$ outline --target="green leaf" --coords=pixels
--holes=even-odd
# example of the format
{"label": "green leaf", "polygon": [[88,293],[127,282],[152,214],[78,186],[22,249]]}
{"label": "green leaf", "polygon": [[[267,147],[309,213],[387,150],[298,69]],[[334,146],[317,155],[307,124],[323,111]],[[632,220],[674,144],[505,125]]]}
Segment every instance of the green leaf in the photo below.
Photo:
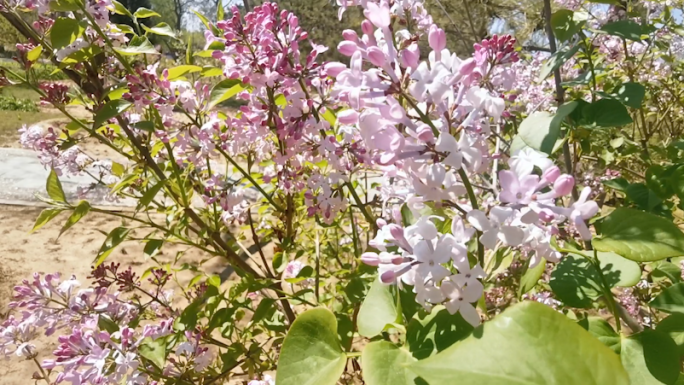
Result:
{"label": "green leaf", "polygon": [[220,68],[210,66],[206,66],[202,68],[201,73],[200,72],[201,77],[209,77],[222,76],[224,71]]}
{"label": "green leaf", "polygon": [[85,29],[80,24],[78,20],[72,18],[62,17],[58,17],[55,21],[50,30],[50,37],[52,45],[55,50],[64,48],[72,43],[81,36]]}
{"label": "green leaf", "polygon": [[669,313],[684,313],[684,283],[677,283],[665,289],[654,299],[649,304],[649,306]]}
{"label": "green leaf", "polygon": [[613,385],[628,385],[629,381],[617,355],[580,326],[551,308],[536,302],[524,302],[515,305],[474,331],[473,335],[438,354],[410,365],[409,368],[432,385],[463,384],[511,385],[585,385],[590,384]]}
{"label": "green leaf", "polygon": [[624,104],[630,107],[635,108],[639,108],[641,105],[645,96],[645,87],[641,84],[632,82],[628,82],[618,86],[614,89],[612,93],[615,98],[619,100]]}
{"label": "green leaf", "polygon": [[276,384],[281,385],[335,385],[344,370],[346,362],[346,356],[342,350],[337,335],[337,322],[333,313],[324,308],[314,308],[306,311],[298,316],[292,325],[284,340],[281,351],[276,374]]}
{"label": "green leaf", "polygon": [[639,208],[643,210],[650,211],[661,204],[662,200],[658,197],[656,193],[649,189],[645,184],[641,183],[635,183],[629,185],[625,191],[628,198],[634,202],[637,206]]}
{"label": "green leaf", "polygon": [[627,192],[626,191],[630,184],[626,179],[622,178],[617,178],[610,180],[602,181],[602,184],[608,187],[617,191],[623,192]]}
{"label": "green leaf", "polygon": [[112,4],[114,5],[113,10],[114,13],[121,15],[129,16],[129,17],[133,18],[133,16],[129,10],[122,4],[118,1],[114,0],[112,0]]}
{"label": "green leaf", "polygon": [[62,209],[53,209],[49,208],[43,210],[38,217],[35,222],[34,226],[29,233],[32,233],[39,229],[49,222],[50,220],[54,219],[57,215],[63,211]]}
{"label": "green leaf", "polygon": [[168,69],[168,80],[174,80],[186,74],[191,73],[197,72],[202,70],[202,67],[194,65],[181,65]]}
{"label": "green leaf", "polygon": [[67,220],[60,231],[59,236],[60,236],[74,225],[81,219],[89,212],[91,208],[90,204],[87,201],[83,200],[78,203],[71,215]]}
{"label": "green leaf", "polygon": [[521,278],[519,291],[518,294],[519,297],[528,292],[535,287],[544,272],[546,265],[545,261],[542,257],[542,259],[535,267],[531,268],[527,268],[525,272]]}
{"label": "green leaf", "polygon": [[589,317],[579,321],[579,325],[581,326],[617,354],[620,354],[621,342],[621,338],[607,321],[600,317]]}
{"label": "green leaf", "polygon": [[211,91],[209,104],[208,108],[212,108],[218,104],[233,97],[244,89],[244,85],[240,81],[236,79],[227,79],[217,83]]}
{"label": "green leaf", "polygon": [[580,45],[578,44],[571,47],[567,46],[562,47],[548,59],[543,63],[538,79],[540,82],[544,80],[552,73],[557,69],[561,67],[566,61],[573,57],[576,52],[580,49]]}
{"label": "green leaf", "polygon": [[27,59],[32,62],[35,62],[40,56],[42,52],[43,48],[40,44],[32,49],[27,53]]}
{"label": "green leaf", "polygon": [[159,251],[162,248],[164,241],[160,239],[152,239],[146,242],[143,252],[144,250],[144,255],[148,257],[154,257]]}
{"label": "green leaf", "polygon": [[337,123],[337,119],[334,113],[330,108],[326,108],[325,112],[321,115],[330,125],[331,127],[335,127],[336,123]]}
{"label": "green leaf", "polygon": [[616,127],[631,124],[633,121],[624,105],[620,101],[612,99],[601,99],[583,107],[582,113],[585,123],[585,125],[599,127]]}
{"label": "green leaf", "polygon": [[67,202],[61,183],[53,168],[48,177],[46,184],[46,190],[50,198],[55,201],[65,203]]}
{"label": "green leaf", "polygon": [[656,327],[656,331],[669,335],[670,337],[675,343],[677,345],[679,357],[684,357],[684,313],[674,313],[660,321]]}
{"label": "green leaf", "polygon": [[138,210],[146,208],[152,202],[159,192],[165,185],[165,181],[162,180],[151,187],[147,190],[143,196],[139,199],[137,208]]}
{"label": "green leaf", "polygon": [[642,29],[641,25],[633,21],[629,20],[618,20],[620,21],[611,22],[604,25],[600,30],[610,35],[617,36],[627,40],[637,41],[638,42],[642,41],[641,37],[642,33]]}
{"label": "green leaf", "polygon": [[678,380],[680,367],[677,346],[667,334],[652,330],[646,329],[642,332],[622,339],[621,350],[621,361],[629,376],[631,384],[648,385],[673,384]]}
{"label": "green leaf", "polygon": [[360,308],[357,321],[358,329],[359,334],[365,337],[372,337],[381,333],[387,325],[396,322],[399,315],[395,297],[392,292],[390,285],[383,284],[378,278],[373,283],[365,299]]}
{"label": "green leaf", "polygon": [[224,14],[225,10],[224,9],[222,0],[219,0],[217,6],[217,21],[220,21],[224,19]]}
{"label": "green leaf", "polygon": [[178,38],[176,33],[171,26],[164,22],[162,22],[153,27],[148,27],[143,24],[142,26],[147,32],[152,33],[157,35],[166,36],[174,38]]}
{"label": "green leaf", "polygon": [[135,36],[130,42],[128,46],[124,47],[115,47],[114,50],[122,55],[127,56],[137,55],[142,54],[159,54],[149,40],[145,37]]}
{"label": "green leaf", "polygon": [[204,25],[207,30],[211,30],[216,36],[219,32],[218,30],[209,20],[209,19],[199,12],[194,10],[192,12],[199,18]]}
{"label": "green leaf", "polygon": [[58,12],[67,12],[76,11],[80,10],[79,0],[54,0],[49,2],[49,6],[51,11]]}
{"label": "green leaf", "polygon": [[157,17],[161,17],[161,15],[156,12],[146,8],[138,8],[138,9],[134,14],[135,18],[139,19],[148,18],[156,16]]}
{"label": "green leaf", "polygon": [[443,306],[439,305],[434,307],[430,313],[426,315],[421,315],[418,313],[412,318],[407,327],[406,340],[409,350],[415,358],[421,360],[446,349],[469,336],[474,329],[472,325],[465,321],[459,313],[452,315]]}
{"label": "green leaf", "polygon": [[554,115],[547,112],[535,112],[522,121],[519,128],[518,134],[525,144],[532,148],[546,153],[551,154],[560,135],[561,124],[566,117],[577,107],[578,103],[573,101],[565,104],[559,107],[557,113]]}
{"label": "green leaf", "polygon": [[626,258],[639,262],[655,261],[670,257],[684,256],[684,235],[677,226],[667,219],[656,215],[629,208],[618,208],[596,225],[599,236],[593,239],[592,243],[597,250],[614,252]]}
{"label": "green leaf", "polygon": [[130,231],[130,229],[123,227],[117,227],[110,232],[107,236],[100,249],[93,263],[95,267],[101,265],[116,247],[126,240],[126,238]]}
{"label": "green leaf", "polygon": [[94,119],[94,127],[98,128],[103,125],[106,121],[119,115],[126,111],[132,104],[132,103],[124,99],[117,99],[108,102],[98,111]]}
{"label": "green leaf", "polygon": [[416,375],[407,369],[406,365],[416,361],[407,350],[387,341],[377,341],[371,343],[364,347],[361,359],[363,378],[368,385],[413,385]]}
{"label": "green leaf", "polygon": [[578,20],[573,11],[566,9],[560,9],[552,14],[551,19],[551,23],[555,37],[559,40],[564,42],[569,40],[579,31],[583,24],[583,20]]}
{"label": "green leaf", "polygon": [[157,368],[161,369],[165,369],[166,357],[166,347],[167,343],[165,338],[157,338],[155,341],[148,337],[143,342],[138,349],[141,356],[151,361]]}
{"label": "green leaf", "polygon": [[673,284],[678,283],[682,281],[682,273],[681,268],[677,265],[673,263],[662,260],[653,263],[653,269],[651,273],[651,276],[655,282],[661,279],[669,279]]}
{"label": "green leaf", "polygon": [[[555,295],[566,305],[579,308],[590,308],[598,297],[602,295],[602,281],[594,265],[589,259],[578,252],[577,254],[569,254],[559,263],[551,274],[551,278],[549,284]],[[604,278],[609,288],[617,286],[632,286],[638,282],[641,276],[641,271],[638,264],[613,253],[605,252],[597,252]]]}

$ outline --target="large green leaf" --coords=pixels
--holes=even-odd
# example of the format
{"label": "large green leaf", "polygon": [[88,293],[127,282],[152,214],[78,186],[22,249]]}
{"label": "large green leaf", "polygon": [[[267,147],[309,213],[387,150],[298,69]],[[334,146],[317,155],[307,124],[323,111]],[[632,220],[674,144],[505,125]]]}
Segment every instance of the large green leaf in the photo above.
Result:
{"label": "large green leaf", "polygon": [[665,289],[654,299],[648,304],[652,307],[667,312],[680,313],[684,313],[684,283],[677,283]]}
{"label": "large green leaf", "polygon": [[276,384],[281,385],[335,385],[344,369],[346,362],[346,356],[341,347],[337,335],[337,322],[333,313],[323,308],[315,308],[300,314],[292,325],[284,341],[280,355],[276,377]]}
{"label": "large green leaf", "polygon": [[630,378],[631,384],[648,385],[673,384],[678,380],[680,370],[679,357],[676,344],[667,334],[647,329],[642,332],[622,339],[620,356],[622,363]]}
{"label": "large green leaf", "polygon": [[629,40],[641,42],[642,29],[641,25],[631,20],[618,20],[620,21],[611,22],[604,25],[601,30],[610,35],[617,36]]}
{"label": "large green leaf", "polygon": [[65,203],[67,202],[66,197],[64,192],[60,181],[54,169],[52,169],[47,179],[46,186],[46,190],[50,198],[55,201]]}
{"label": "large green leaf", "polygon": [[596,225],[599,236],[594,238],[592,242],[596,250],[614,252],[626,258],[639,262],[655,261],[670,257],[684,256],[684,235],[677,226],[667,219],[656,215],[629,208],[618,208]]}
{"label": "large green leaf", "polygon": [[177,38],[177,35],[173,28],[166,23],[162,22],[153,27],[148,27],[143,24],[143,28],[148,32],[158,35],[171,37],[173,38]]}
{"label": "large green leaf", "polygon": [[166,345],[167,343],[165,338],[160,338],[153,340],[148,337],[143,342],[140,346],[138,350],[141,356],[151,361],[157,368],[164,369],[166,361]]}
{"label": "large green leaf", "polygon": [[138,10],[134,13],[135,17],[139,19],[153,17],[158,17],[162,16],[160,15],[156,12],[146,8],[141,8],[136,9]]}
{"label": "large green leaf", "polygon": [[124,99],[117,99],[109,102],[104,105],[97,113],[94,119],[94,127],[99,128],[103,124],[110,119],[115,117],[119,115],[128,109],[132,104],[132,103]]}
{"label": "large green leaf", "polygon": [[620,101],[613,99],[601,99],[599,100],[587,105],[582,108],[582,113],[585,125],[599,127],[615,127],[629,124],[633,122],[625,106]]}
{"label": "large green leaf", "polygon": [[364,348],[361,359],[362,365],[363,378],[366,384],[371,385],[413,385],[416,375],[405,367],[406,365],[416,361],[411,354],[405,348],[401,348],[390,342],[386,341],[377,341],[369,344]]}
{"label": "large green leaf", "polygon": [[602,318],[598,317],[588,317],[579,321],[579,325],[586,329],[586,330],[612,350],[617,354],[620,354],[621,339],[620,335],[616,332],[608,322]]}
{"label": "large green leaf", "polygon": [[472,325],[465,321],[459,313],[452,315],[442,306],[440,305],[432,309],[430,313],[426,315],[416,314],[408,325],[407,329],[406,340],[409,350],[416,359],[424,359],[430,356],[448,348],[455,343],[466,338],[474,329]]}
{"label": "large green leaf", "polygon": [[[602,281],[594,265],[588,258],[593,258],[593,252],[578,252],[567,256],[556,266],[552,273],[549,285],[559,300],[569,306],[580,308],[590,308],[598,297],[602,295]],[[641,277],[641,270],[638,264],[613,253],[607,252],[597,252],[603,276],[607,285],[611,288],[617,286],[627,287],[635,285]]]}
{"label": "large green leaf", "polygon": [[580,44],[576,44],[572,46],[563,46],[555,53],[545,61],[541,68],[540,73],[538,77],[538,81],[542,81],[546,79],[549,75],[562,66],[565,62],[571,58],[577,53],[580,48]]}
{"label": "large green leaf", "polygon": [[128,46],[124,47],[115,47],[114,50],[122,55],[127,56],[137,55],[142,54],[159,54],[147,37],[135,36],[130,42]]}
{"label": "large green leaf", "polygon": [[561,41],[568,41],[580,30],[586,19],[586,13],[576,12],[566,9],[560,9],[552,14],[551,19],[551,23],[555,37]]}
{"label": "large green leaf", "polygon": [[236,95],[244,89],[244,85],[238,80],[234,79],[227,79],[217,83],[211,91],[209,104],[209,108],[211,108],[222,102],[231,98]]}
{"label": "large green leaf", "polygon": [[555,115],[545,112],[536,112],[527,117],[520,125],[518,133],[520,137],[529,147],[546,153],[551,154],[560,135],[561,122],[577,107],[578,103],[573,101],[565,104],[559,107]]}
{"label": "large green leaf", "polygon": [[410,365],[409,368],[432,385],[447,385],[451,384],[524,385],[628,385],[629,381],[617,355],[588,332],[565,316],[546,306],[535,302],[524,302],[515,305],[477,329],[472,336],[433,356]]}
{"label": "large green leaf", "polygon": [[107,236],[100,249],[94,261],[94,266],[96,267],[103,263],[113,250],[125,240],[127,236],[130,231],[130,229],[123,227],[117,227],[110,232]]}
{"label": "large green leaf", "polygon": [[85,29],[80,25],[79,21],[73,18],[63,17],[59,17],[55,21],[50,31],[50,37],[53,48],[58,49],[64,48],[74,42],[77,38],[81,36]]}
{"label": "large green leaf", "polygon": [[399,313],[397,308],[395,296],[392,294],[391,287],[382,283],[379,279],[376,279],[372,285],[365,299],[360,308],[357,319],[358,331],[360,335],[367,337],[373,337],[381,333],[388,324],[396,323]]}
{"label": "large green leaf", "polygon": [[678,347],[678,353],[680,357],[684,357],[684,313],[674,313],[660,321],[656,327],[656,331],[667,334],[669,335]]}
{"label": "large green leaf", "polygon": [[631,82],[627,82],[629,83],[624,83],[616,87],[613,91],[613,96],[629,107],[636,108],[640,107],[645,95],[645,88],[642,84]]}
{"label": "large green leaf", "polygon": [[186,74],[191,73],[202,71],[202,67],[194,65],[182,65],[174,67],[168,69],[168,80],[174,80]]}

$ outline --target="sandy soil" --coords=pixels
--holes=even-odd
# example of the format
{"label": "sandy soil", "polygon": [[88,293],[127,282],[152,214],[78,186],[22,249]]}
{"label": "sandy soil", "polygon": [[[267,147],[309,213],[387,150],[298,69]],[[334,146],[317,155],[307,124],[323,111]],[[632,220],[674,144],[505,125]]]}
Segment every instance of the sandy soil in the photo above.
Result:
{"label": "sandy soil", "polygon": [[[40,212],[41,208],[7,206],[0,206],[0,320],[11,297],[12,287],[23,279],[30,278],[33,272],[60,272],[65,276],[75,274],[85,285],[90,265],[106,237],[96,229],[106,232],[122,224],[117,218],[102,214],[90,213],[77,224],[58,239],[59,230],[67,217],[64,213],[35,233],[29,234],[35,220]],[[36,369],[32,361],[22,361],[14,357],[8,361],[0,360],[0,385],[32,384],[31,376]],[[128,242],[123,244],[109,256],[108,261],[120,262],[123,266],[131,265],[139,275],[155,263],[150,260],[145,260],[143,245],[136,242]],[[217,257],[203,264],[202,270],[210,274],[220,274],[226,270],[226,264]],[[197,264],[208,256],[194,249],[186,252],[181,262]],[[165,244],[160,259],[171,261],[178,251],[185,249],[176,245]],[[40,350],[48,353],[55,346],[54,339],[41,339],[37,345]],[[181,283],[186,285],[193,276],[190,272],[180,276]],[[224,285],[231,284],[225,281]]]}

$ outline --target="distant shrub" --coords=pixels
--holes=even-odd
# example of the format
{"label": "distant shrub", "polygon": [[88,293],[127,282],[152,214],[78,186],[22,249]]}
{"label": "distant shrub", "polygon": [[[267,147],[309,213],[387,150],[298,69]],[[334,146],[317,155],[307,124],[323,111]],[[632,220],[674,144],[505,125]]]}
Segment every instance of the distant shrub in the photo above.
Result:
{"label": "distant shrub", "polygon": [[0,110],[11,111],[16,111],[35,112],[39,111],[36,105],[32,100],[25,98],[17,98],[11,95],[0,95]]}

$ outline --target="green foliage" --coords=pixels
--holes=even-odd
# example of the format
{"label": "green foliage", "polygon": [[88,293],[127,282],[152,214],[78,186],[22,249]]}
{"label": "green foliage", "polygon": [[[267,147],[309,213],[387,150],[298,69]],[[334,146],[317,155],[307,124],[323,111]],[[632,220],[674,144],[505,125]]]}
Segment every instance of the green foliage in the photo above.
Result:
{"label": "green foliage", "polygon": [[616,354],[585,330],[551,308],[535,302],[524,302],[510,308],[473,332],[472,336],[438,354],[410,365],[410,369],[431,384],[484,383],[494,385],[508,385],[514,383],[548,385],[552,384],[577,385],[596,384],[614,385],[630,384],[627,375]]}
{"label": "green foliage", "polygon": [[360,308],[358,319],[358,326],[359,334],[366,337],[373,337],[381,333],[387,326],[396,323],[401,314],[397,308],[397,302],[391,286],[383,284],[378,278],[373,283],[365,299]]}
{"label": "green foliage", "polygon": [[17,111],[34,112],[38,112],[38,109],[34,101],[30,99],[19,99],[11,95],[0,95],[0,110],[9,111]]}
{"label": "green foliage", "polygon": [[377,341],[369,344],[364,348],[362,358],[362,370],[365,382],[369,385],[413,385],[417,376],[406,367],[416,361],[412,356],[410,352],[404,348],[399,347],[388,341]]}
{"label": "green foliage", "polygon": [[618,208],[596,225],[600,236],[591,241],[597,250],[613,252],[629,259],[640,262],[653,261],[684,255],[684,234],[675,224],[664,218],[637,210],[625,208]]}
{"label": "green foliage", "polygon": [[344,368],[346,361],[346,356],[341,347],[337,335],[337,321],[334,315],[329,310],[321,308],[315,308],[300,314],[292,325],[284,341],[278,365],[278,370],[276,376],[276,382],[280,385],[335,385]]}

